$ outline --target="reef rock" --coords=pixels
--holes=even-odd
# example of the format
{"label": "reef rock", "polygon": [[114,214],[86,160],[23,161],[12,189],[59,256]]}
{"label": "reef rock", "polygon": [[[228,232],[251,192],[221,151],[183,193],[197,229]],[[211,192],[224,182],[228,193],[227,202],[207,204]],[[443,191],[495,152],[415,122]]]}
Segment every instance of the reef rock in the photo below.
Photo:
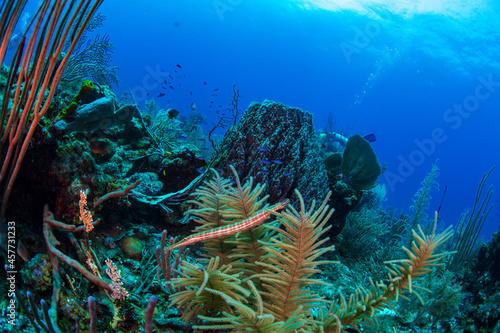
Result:
{"label": "reef rock", "polygon": [[98,99],[88,104],[84,104],[78,107],[72,119],[68,119],[60,120],[54,124],[55,128],[69,134],[74,131],[91,131],[99,129],[103,129],[118,125],[127,123],[131,121],[137,108],[135,105],[128,105],[116,111],[114,98],[107,96]]}

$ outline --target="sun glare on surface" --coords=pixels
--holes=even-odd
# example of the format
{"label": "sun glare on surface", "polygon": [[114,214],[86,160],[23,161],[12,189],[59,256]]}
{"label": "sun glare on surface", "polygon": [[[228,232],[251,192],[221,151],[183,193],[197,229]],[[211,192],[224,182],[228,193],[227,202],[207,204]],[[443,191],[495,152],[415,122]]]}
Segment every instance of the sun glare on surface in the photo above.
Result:
{"label": "sun glare on surface", "polygon": [[436,14],[454,16],[462,16],[460,17],[470,16],[487,9],[487,5],[484,0],[289,0],[301,7],[307,9],[319,9],[333,11],[352,11],[364,14],[373,10],[373,8],[387,10],[405,16],[411,16],[417,14]]}

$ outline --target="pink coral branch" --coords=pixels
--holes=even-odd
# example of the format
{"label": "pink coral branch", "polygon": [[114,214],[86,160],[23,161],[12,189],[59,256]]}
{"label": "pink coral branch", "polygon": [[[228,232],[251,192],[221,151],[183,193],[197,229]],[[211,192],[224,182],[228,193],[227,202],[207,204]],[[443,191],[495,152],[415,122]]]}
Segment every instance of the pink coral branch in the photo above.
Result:
{"label": "pink coral branch", "polygon": [[128,186],[122,190],[115,191],[108,193],[101,197],[94,203],[93,208],[94,210],[105,201],[114,198],[118,197],[127,196],[130,191],[135,188],[140,184],[141,180],[137,180],[136,182]]}
{"label": "pink coral branch", "polygon": [[82,265],[80,263],[69,257],[55,247],[60,244],[58,240],[55,237],[52,231],[52,226],[62,227],[63,229],[67,230],[69,229],[61,225],[69,226],[62,222],[57,221],[53,218],[53,214],[49,210],[47,204],[44,208],[44,215],[43,232],[47,247],[50,254],[56,256],[60,260],[77,270],[88,280],[98,286],[111,292],[113,292],[112,286],[106,281],[95,275],[89,271]]}
{"label": "pink coral branch", "polygon": [[[49,212],[51,216],[45,216],[44,214],[44,222],[49,223],[51,226],[59,228],[66,232],[73,232],[73,233],[85,231],[85,226],[78,226],[67,224],[58,220],[54,219],[53,214]],[[97,225],[100,221],[100,219],[98,219],[92,223],[93,226]],[[47,210],[48,212],[48,207]]]}

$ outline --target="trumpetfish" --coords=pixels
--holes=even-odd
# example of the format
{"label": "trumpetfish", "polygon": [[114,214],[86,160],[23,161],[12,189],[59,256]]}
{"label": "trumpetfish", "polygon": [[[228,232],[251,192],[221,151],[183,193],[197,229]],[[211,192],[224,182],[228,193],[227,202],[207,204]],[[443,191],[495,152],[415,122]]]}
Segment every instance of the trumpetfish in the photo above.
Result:
{"label": "trumpetfish", "polygon": [[203,232],[192,235],[187,237],[181,241],[168,248],[168,250],[171,250],[196,243],[200,241],[231,235],[251,228],[260,224],[269,217],[271,213],[285,208],[291,200],[286,199],[268,208],[260,210],[260,211],[250,217],[239,222],[233,223],[234,224],[219,227]]}

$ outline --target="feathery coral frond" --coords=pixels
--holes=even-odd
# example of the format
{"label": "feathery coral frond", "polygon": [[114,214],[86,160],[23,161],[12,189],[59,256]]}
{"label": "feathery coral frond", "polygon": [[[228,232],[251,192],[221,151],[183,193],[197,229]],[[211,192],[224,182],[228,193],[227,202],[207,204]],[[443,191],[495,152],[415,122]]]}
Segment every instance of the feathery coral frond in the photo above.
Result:
{"label": "feathery coral frond", "polygon": [[216,317],[198,316],[203,320],[214,324],[208,325],[203,325],[193,326],[197,329],[201,329],[230,330],[230,332],[246,332],[276,333],[305,332],[302,328],[305,324],[304,315],[300,314],[301,308],[297,309],[296,313],[286,321],[276,321],[273,315],[262,313],[262,301],[259,294],[252,282],[249,279],[247,282],[258,304],[257,311],[250,307],[245,305],[229,296],[223,293],[207,288],[207,290],[224,299],[229,304],[235,308],[235,312],[239,315],[232,315],[226,312],[224,313],[224,317]]}
{"label": "feathery coral frond", "polygon": [[[216,228],[231,224],[233,221],[224,217],[223,213],[228,206],[222,203],[218,196],[226,192],[231,186],[230,181],[221,177],[216,170],[210,169],[215,175],[210,181],[206,181],[203,185],[199,186],[193,194],[196,200],[190,200],[188,203],[195,204],[198,208],[187,211],[187,213],[195,216],[195,222],[201,224],[195,230],[196,233],[209,231]],[[203,256],[210,258],[215,257],[220,257],[222,265],[229,265],[232,261],[227,257],[235,246],[226,242],[224,237],[204,241],[204,250],[208,253]]]}
{"label": "feathery coral frond", "polygon": [[228,209],[224,212],[224,216],[237,221],[245,219],[255,214],[260,209],[264,208],[264,204],[269,196],[267,195],[259,199],[265,186],[258,183],[254,188],[253,184],[253,180],[252,176],[242,187],[238,174],[232,165],[231,168],[236,180],[236,186],[228,188],[227,192],[219,195],[220,200],[228,206]]}
{"label": "feathery coral frond", "polygon": [[[233,268],[243,272],[246,278],[254,274],[262,272],[262,267],[255,265],[265,253],[263,246],[259,241],[267,241],[272,237],[272,233],[268,233],[266,228],[261,225],[239,233],[234,237],[226,241],[236,246],[231,255]],[[237,173],[235,169],[231,167],[233,173],[236,180],[236,186],[229,189],[226,194],[219,196],[220,200],[228,207],[224,212],[224,216],[232,219],[236,221],[240,221],[249,218],[260,210],[268,207],[263,205],[267,201],[268,195],[260,198],[265,187],[258,183],[254,188],[252,176],[242,187]]]}
{"label": "feathery coral frond", "polygon": [[[413,293],[421,300],[420,295],[414,290],[413,281],[417,278],[430,272],[433,267],[443,265],[442,260],[450,252],[435,253],[436,249],[450,239],[452,235],[451,226],[437,236],[435,233],[437,218],[437,213],[435,214],[434,229],[431,235],[425,235],[420,226],[418,226],[418,232],[413,229],[413,235],[414,239],[411,250],[404,248],[408,255],[409,259],[398,260],[386,262],[389,266],[387,268],[389,272],[388,276],[389,283],[380,282],[376,283],[370,280],[370,286],[369,290],[358,288],[355,294],[350,297],[348,303],[341,294],[341,302],[332,304],[333,310],[328,312],[335,314],[339,318],[342,325],[357,329],[356,325],[374,326],[377,322],[374,314],[384,308],[393,306],[389,303],[393,300],[398,300],[399,296],[407,298],[402,293],[406,291]],[[329,320],[327,315],[324,319]]]}
{"label": "feathery coral frond", "polygon": [[[171,306],[175,304],[181,312],[183,321],[196,320],[197,315],[215,316],[223,312],[232,313],[232,309],[223,297],[218,294],[213,292],[214,290],[235,300],[240,303],[246,299],[242,296],[248,296],[249,292],[240,285],[239,274],[231,274],[231,266],[220,265],[218,257],[210,260],[206,267],[198,266],[187,262],[183,262],[179,278],[172,280],[175,284],[176,288],[184,289],[170,296]],[[211,291],[207,290],[209,285]]]}
{"label": "feathery coral frond", "polygon": [[262,295],[265,299],[265,311],[271,314],[279,320],[286,321],[298,312],[307,315],[310,307],[321,305],[323,301],[316,293],[306,287],[313,284],[326,284],[319,280],[310,277],[319,271],[316,267],[321,264],[334,263],[330,261],[319,261],[318,258],[323,254],[334,249],[334,246],[320,247],[328,238],[320,239],[329,228],[324,226],[333,213],[333,209],[329,210],[327,205],[331,192],[327,196],[319,208],[314,212],[315,203],[312,204],[310,209],[306,213],[303,199],[299,192],[295,191],[301,206],[300,213],[292,206],[283,213],[277,215],[283,227],[266,226],[266,228],[277,233],[280,237],[275,237],[270,241],[265,243],[265,249],[267,253],[258,264],[264,267],[264,273],[256,276],[264,281]]}

